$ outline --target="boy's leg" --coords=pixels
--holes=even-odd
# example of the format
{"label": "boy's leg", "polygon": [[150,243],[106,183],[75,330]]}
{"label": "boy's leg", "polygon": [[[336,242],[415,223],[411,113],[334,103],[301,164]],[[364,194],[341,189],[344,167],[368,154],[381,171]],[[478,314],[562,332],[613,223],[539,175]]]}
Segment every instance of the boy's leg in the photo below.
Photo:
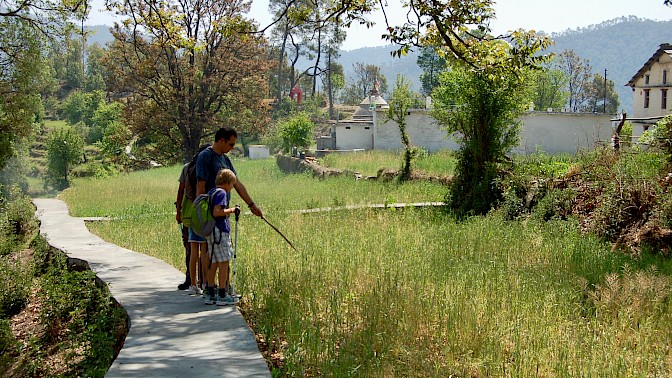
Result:
{"label": "boy's leg", "polygon": [[208,283],[207,290],[205,297],[205,305],[211,304],[215,304],[216,300],[216,295],[213,282],[214,282],[215,277],[217,270],[218,264],[214,262],[210,267],[206,273],[207,277],[206,282]]}
{"label": "boy's leg", "polygon": [[224,262],[217,263],[217,264],[219,268],[218,285],[220,290],[224,290],[229,287],[228,286],[229,272],[229,260]]}

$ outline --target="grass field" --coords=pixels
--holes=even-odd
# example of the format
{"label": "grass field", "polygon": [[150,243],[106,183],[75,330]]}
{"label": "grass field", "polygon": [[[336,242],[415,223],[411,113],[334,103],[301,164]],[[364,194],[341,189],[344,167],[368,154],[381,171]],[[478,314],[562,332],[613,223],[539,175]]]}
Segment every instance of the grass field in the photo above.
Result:
{"label": "grass field", "polygon": [[[401,185],[343,179],[316,180],[306,175],[282,175],[273,160],[257,161],[233,161],[254,200],[296,246],[297,253],[257,217],[242,215],[239,228],[237,285],[245,295],[243,305],[257,332],[285,358],[272,372],[278,376],[418,376],[422,377],[477,376],[555,377],[560,376],[670,376],[672,372],[672,299],[672,264],[666,259],[644,255],[639,261],[611,251],[608,244],[579,232],[573,221],[536,222],[530,221],[505,222],[497,213],[458,221],[439,210],[365,210],[299,214],[290,210],[350,204],[442,200],[446,189],[436,184],[412,183]],[[183,270],[183,253],[173,212],[179,166],[97,180],[76,180],[72,188],[62,193],[74,216],[118,216],[117,220],[90,224],[90,228],[107,240],[139,252],[156,256]]]}

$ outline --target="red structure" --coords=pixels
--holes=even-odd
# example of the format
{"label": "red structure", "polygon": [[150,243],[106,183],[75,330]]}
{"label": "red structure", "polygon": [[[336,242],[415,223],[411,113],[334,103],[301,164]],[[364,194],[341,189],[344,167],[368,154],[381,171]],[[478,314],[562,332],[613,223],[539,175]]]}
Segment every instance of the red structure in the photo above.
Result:
{"label": "red structure", "polygon": [[291,89],[290,93],[290,97],[291,99],[296,101],[298,106],[299,105],[300,105],[302,101],[302,91],[298,85],[298,83]]}

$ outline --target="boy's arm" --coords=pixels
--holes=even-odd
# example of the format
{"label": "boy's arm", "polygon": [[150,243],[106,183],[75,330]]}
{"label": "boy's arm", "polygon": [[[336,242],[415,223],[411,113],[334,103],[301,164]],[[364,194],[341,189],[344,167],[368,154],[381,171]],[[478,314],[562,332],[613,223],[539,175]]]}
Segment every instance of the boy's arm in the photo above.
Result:
{"label": "boy's arm", "polygon": [[213,216],[216,217],[220,217],[233,214],[235,213],[237,208],[225,208],[221,205],[215,205],[213,209]]}

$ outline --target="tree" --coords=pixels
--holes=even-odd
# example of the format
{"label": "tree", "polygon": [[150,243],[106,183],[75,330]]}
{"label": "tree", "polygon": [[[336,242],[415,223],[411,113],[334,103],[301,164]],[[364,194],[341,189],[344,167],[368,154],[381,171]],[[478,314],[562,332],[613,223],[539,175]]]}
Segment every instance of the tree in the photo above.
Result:
{"label": "tree", "polygon": [[404,146],[404,157],[401,172],[398,179],[402,182],[411,178],[412,161],[417,151],[412,146],[406,127],[406,118],[408,110],[414,104],[414,97],[411,88],[410,81],[402,75],[398,75],[392,95],[389,101],[388,118],[396,122],[400,131],[402,145]]}
{"label": "tree", "polygon": [[349,105],[358,105],[362,100],[368,96],[370,90],[373,86],[374,83],[377,79],[379,83],[379,89],[381,93],[387,92],[387,81],[384,75],[380,74],[380,67],[373,65],[366,65],[360,62],[353,64],[354,76],[351,80],[350,85],[345,88],[341,101]]}
{"label": "tree", "polygon": [[[249,3],[239,0],[222,2],[213,0],[172,2],[153,0],[132,0],[114,4],[118,13],[128,18],[113,28],[114,41],[105,62],[110,74],[112,88],[125,97],[126,106],[125,115],[134,133],[140,136],[140,141],[152,144],[155,158],[169,161],[186,160],[196,153],[202,138],[224,125],[234,127],[241,133],[258,133],[267,123],[265,110],[261,101],[267,92],[267,82],[263,75],[270,66],[264,54],[265,41],[257,34],[255,24],[241,15],[249,10]],[[237,115],[244,113],[246,117],[241,121]],[[174,149],[176,145],[182,146],[181,150]]]}
{"label": "tree", "polygon": [[68,26],[68,20],[72,17],[81,18],[86,16],[87,1],[75,1],[65,0],[61,1],[41,0],[28,1],[16,0],[3,0],[0,6],[0,169],[4,168],[8,159],[16,153],[17,141],[33,133],[33,125],[42,109],[39,94],[44,91],[48,79],[48,71],[42,51],[45,39],[62,33]]}
{"label": "tree", "polygon": [[80,162],[83,155],[83,141],[72,127],[65,127],[54,131],[49,140],[47,148],[47,156],[48,164],[46,184],[58,190],[61,190],[69,186],[69,172],[72,166]]}
{"label": "tree", "polygon": [[568,78],[568,104],[570,111],[577,112],[581,110],[587,98],[586,88],[591,79],[591,73],[592,67],[587,59],[582,59],[572,50],[563,51],[559,56],[558,67]]}
{"label": "tree", "polygon": [[544,110],[549,108],[556,109],[562,108],[567,104],[568,96],[567,86],[569,82],[568,77],[564,72],[556,68],[552,61],[552,63],[543,67],[543,69],[532,72],[531,74],[534,85],[533,100],[535,109]]}
{"label": "tree", "polygon": [[460,144],[455,180],[451,186],[450,205],[460,213],[470,213],[483,214],[489,211],[493,205],[499,198],[499,190],[497,186],[497,164],[503,161],[506,153],[518,142],[519,123],[516,119],[525,109],[530,97],[525,79],[511,72],[505,76],[491,77],[487,73],[470,69],[464,66],[457,66],[452,71],[443,73],[440,79],[441,85],[434,90],[435,107],[432,114],[449,134],[453,134]]}
{"label": "tree", "polygon": [[422,68],[423,72],[420,77],[420,81],[422,86],[421,91],[424,96],[430,96],[434,88],[439,85],[439,74],[447,69],[447,64],[445,59],[440,56],[434,48],[430,47],[421,47],[417,62],[418,66]]}
{"label": "tree", "polygon": [[[595,73],[585,87],[586,95],[586,103],[583,110],[589,112],[605,112],[611,114],[617,113],[620,102],[619,99],[618,94],[615,89],[615,83],[611,80],[606,80],[602,75]],[[606,90],[606,97],[605,94],[605,88]],[[605,104],[605,98],[606,100],[606,107]]]}
{"label": "tree", "polygon": [[290,152],[293,147],[299,147],[304,149],[309,147],[313,140],[313,133],[314,125],[306,112],[300,112],[289,117],[279,123],[279,134],[283,142],[283,148],[286,152]]}

